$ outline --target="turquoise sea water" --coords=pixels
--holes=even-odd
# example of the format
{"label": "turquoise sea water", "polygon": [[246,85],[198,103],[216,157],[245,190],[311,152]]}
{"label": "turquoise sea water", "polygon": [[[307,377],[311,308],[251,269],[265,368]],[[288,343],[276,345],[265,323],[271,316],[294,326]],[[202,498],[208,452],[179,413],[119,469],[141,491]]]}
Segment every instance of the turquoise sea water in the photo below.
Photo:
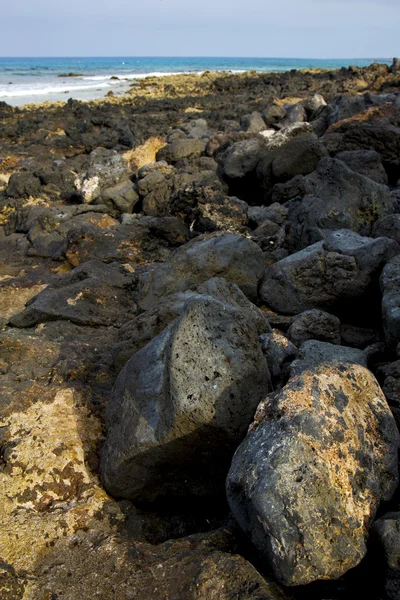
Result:
{"label": "turquoise sea water", "polygon": [[[351,65],[365,66],[373,62],[391,63],[389,59],[380,58],[350,59],[318,59],[206,57],[91,57],[51,58],[0,58],[0,100],[12,105],[21,105],[32,102],[66,100],[71,97],[84,100],[102,97],[110,90],[117,94],[125,91],[134,80],[151,75],[161,75],[177,73],[200,73],[206,70],[240,72],[251,70],[262,71],[282,71],[307,68],[325,68],[334,69]],[[78,77],[58,77],[72,72],[79,75]]]}

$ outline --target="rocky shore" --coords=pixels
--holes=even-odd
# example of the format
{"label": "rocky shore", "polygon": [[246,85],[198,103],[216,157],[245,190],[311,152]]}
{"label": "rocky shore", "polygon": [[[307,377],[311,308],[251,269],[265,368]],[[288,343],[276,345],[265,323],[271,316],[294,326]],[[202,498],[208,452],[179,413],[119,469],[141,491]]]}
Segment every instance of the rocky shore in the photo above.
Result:
{"label": "rocky shore", "polygon": [[151,599],[180,600],[348,600],[356,598],[400,599],[400,505],[398,466],[400,414],[400,64],[391,65],[309,72],[183,75],[140,80],[124,97],[84,103],[78,101],[14,108],[0,102],[0,597],[5,600]]}

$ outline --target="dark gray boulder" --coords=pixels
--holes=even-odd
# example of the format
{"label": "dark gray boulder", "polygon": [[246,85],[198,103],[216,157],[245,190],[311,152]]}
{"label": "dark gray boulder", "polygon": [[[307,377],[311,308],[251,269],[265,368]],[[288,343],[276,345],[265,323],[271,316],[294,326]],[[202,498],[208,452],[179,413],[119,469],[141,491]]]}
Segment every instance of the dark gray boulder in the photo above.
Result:
{"label": "dark gray boulder", "polygon": [[287,333],[288,338],[296,345],[299,346],[304,342],[308,340],[317,340],[334,344],[341,344],[340,325],[340,320],[335,316],[321,310],[313,309],[302,313],[294,317],[291,325]]}
{"label": "dark gray boulder", "polygon": [[372,236],[375,237],[386,237],[394,240],[400,244],[400,214],[392,214],[380,218],[376,222],[373,229]]}
{"label": "dark gray boulder", "polygon": [[65,275],[59,276],[51,285],[29,301],[24,311],[10,318],[10,324],[15,327],[31,327],[40,323],[58,320],[67,320],[78,325],[99,326],[121,326],[137,308],[135,303],[132,299],[132,275],[120,265],[116,264],[108,265],[95,261],[89,261]]}
{"label": "dark gray boulder", "polygon": [[297,355],[296,360],[292,362],[290,370],[290,376],[293,377],[300,374],[305,371],[312,370],[322,364],[326,364],[338,361],[361,365],[367,368],[367,355],[362,350],[315,340],[308,340],[302,344]]}
{"label": "dark gray boulder", "polygon": [[383,165],[381,157],[375,150],[356,150],[354,151],[346,151],[336,154],[335,158],[343,162],[352,170],[362,175],[371,179],[377,183],[387,185],[388,181],[388,177]]}
{"label": "dark gray boulder", "polygon": [[394,350],[400,341],[400,256],[395,256],[384,268],[380,280],[381,291],[383,295],[382,302],[382,323],[388,345]]}
{"label": "dark gray boulder", "polygon": [[114,150],[99,147],[92,151],[89,157],[89,163],[86,171],[81,172],[75,179],[76,192],[79,194],[84,204],[90,204],[100,197],[104,191],[129,178],[130,172],[127,161],[119,154]]}
{"label": "dark gray boulder", "polygon": [[223,175],[228,181],[233,180],[240,180],[253,174],[260,159],[265,150],[263,142],[256,138],[248,140],[240,141],[229,146],[219,159]]}
{"label": "dark gray boulder", "polygon": [[41,184],[40,179],[30,172],[22,172],[11,174],[6,192],[6,196],[13,198],[26,198],[38,195],[41,189]]}
{"label": "dark gray boulder", "polygon": [[315,134],[304,134],[296,137],[285,144],[275,151],[275,156],[272,163],[272,173],[276,180],[281,181],[287,181],[298,175],[306,175],[313,172],[322,158],[328,155],[327,151]]}
{"label": "dark gray boulder", "polygon": [[257,133],[265,129],[265,122],[260,113],[255,110],[252,114],[244,115],[241,119],[241,128],[248,133]]}
{"label": "dark gray boulder", "polygon": [[319,242],[281,260],[267,268],[260,290],[260,297],[267,305],[278,313],[294,315],[315,308],[332,312],[343,310],[361,312],[359,303],[362,298],[377,294],[377,282],[382,268],[391,258],[399,253],[399,247],[397,243],[386,238],[367,238],[347,230],[340,230],[329,234],[324,242]]}
{"label": "dark gray boulder", "polygon": [[260,400],[269,389],[269,373],[258,339],[261,321],[245,309],[225,304],[208,296],[187,301],[182,315],[146,346],[134,355],[121,372],[114,387],[107,411],[108,436],[102,452],[101,472],[105,487],[113,496],[149,501],[163,496],[202,495],[219,493],[234,449],[244,436]]}
{"label": "dark gray boulder", "polygon": [[269,126],[279,123],[286,115],[286,109],[280,106],[274,104],[262,112],[262,116],[264,120],[266,125]]}
{"label": "dark gray boulder", "polygon": [[173,164],[183,159],[198,157],[203,153],[206,145],[203,140],[190,138],[183,138],[185,139],[180,139],[168,144],[158,151],[157,156],[156,154],[157,161],[165,161],[170,164]]}
{"label": "dark gray boulder", "polygon": [[399,443],[399,434],[390,410],[374,376],[362,366],[337,362],[321,365],[294,378],[277,394],[272,394],[259,406],[251,430],[234,455],[227,480],[227,497],[234,516],[266,562],[270,565],[279,581],[290,586],[307,584],[318,579],[336,579],[358,564],[365,554],[368,531],[381,502],[391,498],[398,484],[397,454]]}
{"label": "dark gray boulder", "polygon": [[374,543],[376,556],[380,561],[384,570],[384,588],[386,600],[397,600],[400,596],[400,512],[392,512],[386,514],[374,523],[371,532],[371,536]]}
{"label": "dark gray boulder", "polygon": [[130,180],[125,180],[114,186],[105,190],[99,200],[99,203],[105,205],[111,209],[111,211],[115,210],[119,213],[124,213],[131,214],[135,206],[139,201],[139,195],[138,195],[134,185]]}
{"label": "dark gray boulder", "polygon": [[245,309],[261,324],[260,333],[269,332],[270,328],[269,324],[263,313],[255,305],[250,302],[239,288],[233,283],[229,282],[222,278],[213,278],[182,292],[178,292],[160,300],[157,305],[135,317],[119,329],[118,341],[112,349],[113,363],[117,371],[123,367],[129,358],[165,329],[169,324],[182,314],[185,305],[188,300],[203,295],[211,296],[228,305]]}
{"label": "dark gray boulder", "polygon": [[326,157],[320,161],[315,172],[304,178],[302,185],[305,192],[305,196],[302,201],[295,202],[291,205],[288,218],[290,223],[289,243],[292,250],[303,248],[323,238],[326,230],[349,229],[365,236],[371,235],[373,226],[377,219],[390,213],[392,208],[392,199],[387,187],[376,183],[370,179],[353,171],[340,161]]}
{"label": "dark gray boulder", "polygon": [[253,242],[247,238],[231,234],[213,235],[193,240],[180,248],[172,255],[170,259],[159,265],[153,272],[145,284],[140,302],[141,307],[145,310],[154,306],[164,297],[179,291],[183,291],[212,277],[222,277],[236,284],[251,300],[256,299],[258,287],[264,273],[264,257],[260,248]]}

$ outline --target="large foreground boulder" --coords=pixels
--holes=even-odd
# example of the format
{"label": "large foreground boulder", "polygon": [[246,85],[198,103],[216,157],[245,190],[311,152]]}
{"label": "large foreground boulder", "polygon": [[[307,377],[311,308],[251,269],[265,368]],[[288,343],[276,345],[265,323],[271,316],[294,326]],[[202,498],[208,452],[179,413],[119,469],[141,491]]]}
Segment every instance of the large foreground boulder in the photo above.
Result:
{"label": "large foreground boulder", "polygon": [[323,365],[292,379],[279,394],[270,396],[260,406],[252,430],[235,453],[227,481],[228,500],[237,521],[272,567],[277,578],[286,585],[303,585],[319,579],[336,579],[358,564],[366,553],[366,538],[380,502],[391,498],[397,485],[398,476],[397,457],[399,433],[383,394],[372,374],[362,366],[339,362]]}
{"label": "large foreground boulder", "polygon": [[345,310],[362,312],[359,301],[368,294],[371,298],[378,293],[378,278],[383,265],[399,252],[399,247],[396,241],[385,238],[367,238],[347,230],[339,230],[329,234],[324,242],[318,242],[309,247],[281,260],[267,268],[260,291],[261,298],[271,308],[280,313],[294,315],[314,308],[335,312]]}
{"label": "large foreground boulder", "polygon": [[253,301],[257,296],[258,286],[263,275],[264,267],[264,256],[257,244],[244,237],[231,234],[214,235],[194,240],[178,249],[169,260],[158,266],[146,283],[140,303],[141,307],[146,310],[154,306],[168,295],[179,291],[183,291],[212,277],[222,277],[234,283]]}
{"label": "large foreground boulder", "polygon": [[107,412],[108,437],[102,452],[101,472],[105,487],[112,495],[135,500],[148,501],[167,496],[220,494],[233,451],[244,436],[259,402],[269,388],[269,374],[267,364],[257,337],[266,327],[264,318],[242,308],[228,305],[209,296],[188,300],[182,315],[146,346],[134,355],[121,372],[114,387]]}

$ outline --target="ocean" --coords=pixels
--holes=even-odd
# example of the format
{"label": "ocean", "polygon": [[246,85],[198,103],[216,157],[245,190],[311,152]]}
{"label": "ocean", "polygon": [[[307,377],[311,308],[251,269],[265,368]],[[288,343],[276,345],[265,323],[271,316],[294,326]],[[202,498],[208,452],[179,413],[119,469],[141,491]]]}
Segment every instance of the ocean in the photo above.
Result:
{"label": "ocean", "polygon": [[[206,70],[238,73],[251,70],[268,72],[310,68],[321,68],[334,69],[353,65],[361,67],[366,66],[373,62],[391,63],[390,59],[319,59],[204,57],[122,57],[20,58],[0,58],[0,101],[4,101],[11,105],[18,106],[33,102],[37,103],[45,101],[65,101],[70,98],[86,100],[104,97],[111,89],[116,94],[122,94],[129,88],[133,80],[149,76],[158,76],[182,73],[201,73]],[[73,72],[76,77],[59,77]]]}

